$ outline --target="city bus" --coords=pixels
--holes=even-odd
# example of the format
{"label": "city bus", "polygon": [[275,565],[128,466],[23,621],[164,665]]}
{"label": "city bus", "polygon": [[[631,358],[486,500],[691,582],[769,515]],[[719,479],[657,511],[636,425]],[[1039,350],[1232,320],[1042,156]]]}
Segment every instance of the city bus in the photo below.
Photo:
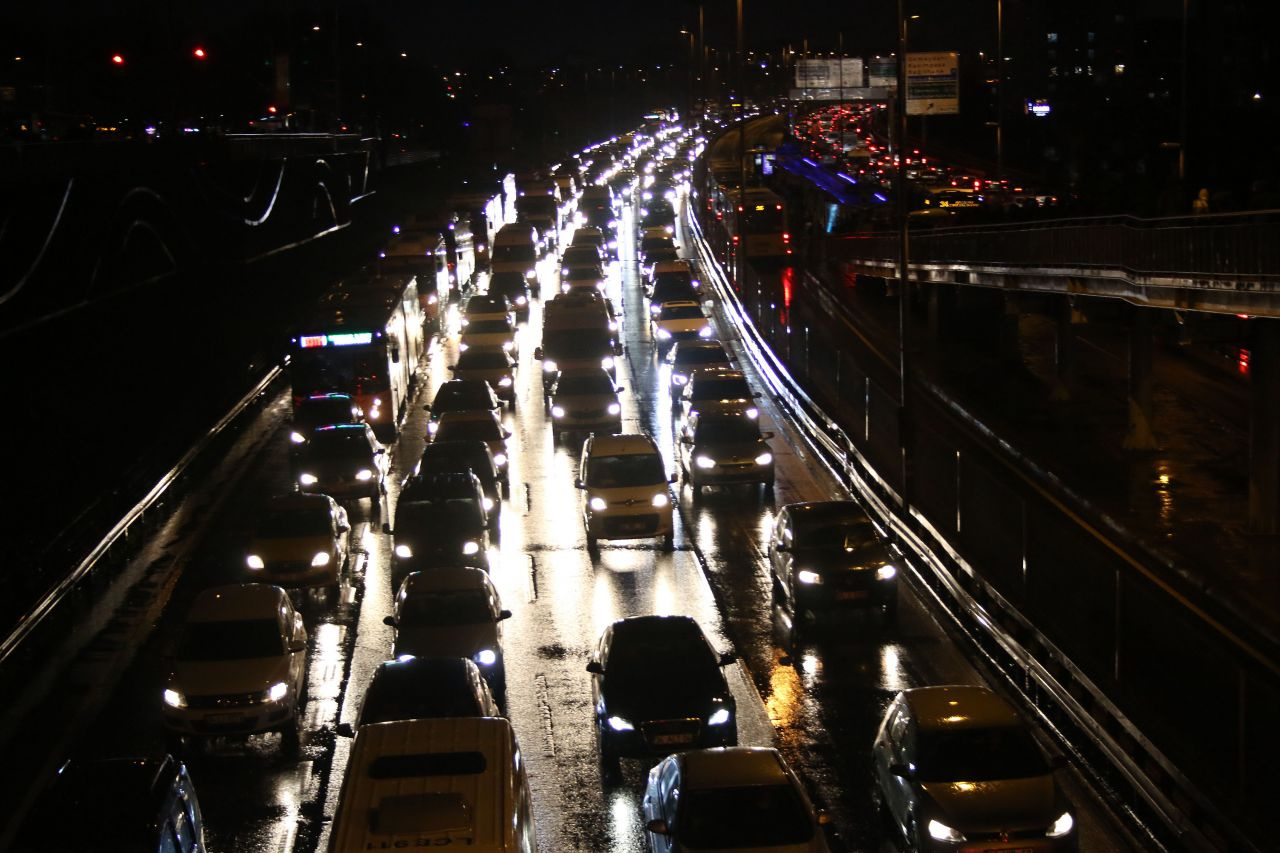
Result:
{"label": "city bus", "polygon": [[348,393],[383,442],[394,438],[407,412],[419,362],[426,356],[426,334],[417,278],[412,273],[365,270],[332,285],[323,295],[315,311],[299,326],[290,346],[290,372],[294,407],[313,394],[332,392]]}
{"label": "city bus", "polygon": [[733,194],[731,198],[733,216],[725,218],[734,248],[748,258],[787,258],[793,254],[785,201],[780,197],[764,187],[752,187]]}

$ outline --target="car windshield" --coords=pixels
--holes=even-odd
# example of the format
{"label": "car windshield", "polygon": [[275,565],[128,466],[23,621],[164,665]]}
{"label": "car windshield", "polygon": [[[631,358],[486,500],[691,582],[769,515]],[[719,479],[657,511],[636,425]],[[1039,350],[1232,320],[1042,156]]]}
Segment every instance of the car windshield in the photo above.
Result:
{"label": "car windshield", "polygon": [[495,245],[493,249],[493,260],[501,262],[516,262],[525,261],[533,264],[537,259],[535,248],[532,244],[526,243],[522,244],[503,244]]}
{"label": "car windshield", "polygon": [[507,320],[472,320],[463,328],[463,335],[478,334],[512,334],[513,330],[510,324]]}
{"label": "car windshield", "polygon": [[669,280],[656,282],[650,297],[652,303],[659,304],[678,299],[687,299],[691,301],[697,301],[697,295],[688,283],[667,279]]}
{"label": "car windshield", "polygon": [[717,379],[701,379],[695,381],[691,394],[693,399],[706,400],[745,399],[752,397],[752,391],[744,378],[740,377]]}
{"label": "car windshield", "polygon": [[680,366],[699,365],[715,363],[725,363],[729,360],[723,350],[717,347],[698,347],[694,348],[683,348],[678,350],[674,359],[674,363]]}
{"label": "car windshield", "polygon": [[470,299],[467,304],[465,314],[475,314],[498,313],[508,311],[507,306],[499,299],[489,296],[477,296]]}
{"label": "car windshield", "polygon": [[787,785],[764,785],[684,791],[680,800],[674,830],[681,843],[693,849],[735,849],[804,844],[812,838],[815,830],[803,802],[795,790]]}
{"label": "car windshield", "polygon": [[569,280],[578,281],[604,278],[597,264],[586,266],[571,267],[564,273],[564,277]]}
{"label": "car windshield", "polygon": [[587,476],[587,483],[590,487],[607,488],[652,485],[667,482],[667,477],[661,457],[655,454],[631,454],[616,456],[597,456],[589,458]]}
{"label": "car windshield", "polygon": [[371,451],[370,443],[363,428],[343,429],[331,429],[321,428],[313,432],[310,441],[310,448],[316,456],[337,456],[363,458],[368,458]]}
{"label": "car windshield", "polygon": [[796,524],[795,546],[803,548],[843,548],[849,550],[854,550],[878,542],[874,526],[871,522],[865,519],[846,519]]}
{"label": "car windshield", "polygon": [[672,305],[668,304],[663,306],[660,315],[660,320],[695,319],[704,317],[699,306],[695,305]]}
{"label": "car windshield", "polygon": [[1018,726],[1003,726],[990,728],[920,733],[918,737],[918,754],[916,777],[921,782],[988,781],[1042,776],[1049,772],[1048,766],[1027,730]]}
{"label": "car windshield", "polygon": [[695,443],[746,442],[756,442],[762,438],[755,420],[745,417],[721,417],[709,418],[705,417],[697,424],[694,439]]}
{"label": "car windshield", "polygon": [[661,248],[667,248],[674,249],[674,244],[670,237],[646,237],[641,242],[641,251],[647,254]]}
{"label": "car windshield", "polygon": [[613,395],[614,387],[608,375],[602,372],[598,374],[576,374],[562,375],[557,383],[556,392],[557,396],[590,395]]}
{"label": "car windshield", "polygon": [[655,287],[661,285],[669,283],[676,286],[682,286],[688,288],[692,288],[692,278],[690,274],[686,272],[661,272],[655,274],[654,279]]}
{"label": "car windshield", "polygon": [[303,509],[270,509],[257,526],[257,535],[261,538],[275,539],[326,536],[331,533],[331,521],[329,513],[325,507]]}
{"label": "car windshield", "polygon": [[564,330],[544,331],[543,348],[548,358],[569,358],[613,355],[613,335],[607,330],[587,329],[568,329]]}
{"label": "car windshield", "polygon": [[486,441],[503,440],[502,427],[496,420],[486,419],[480,420],[464,420],[442,421],[435,437],[438,441],[468,439],[478,439]]}
{"label": "car windshield", "polygon": [[295,423],[306,426],[314,426],[352,422],[354,418],[353,401],[349,398],[327,398],[305,401],[298,406],[294,419]]}
{"label": "car windshield", "polygon": [[222,661],[278,657],[285,651],[278,623],[275,619],[250,619],[188,623],[175,655],[177,660],[187,662]]}
{"label": "car windshield", "polygon": [[443,688],[435,679],[375,678],[366,694],[358,725],[411,719],[479,716],[482,710],[469,685],[463,684],[449,685]]}
{"label": "car windshield", "polygon": [[500,272],[491,274],[489,285],[490,293],[499,293],[507,296],[523,294],[525,289],[525,280],[523,275],[517,272]]}
{"label": "car windshield", "polygon": [[675,669],[685,673],[703,673],[718,672],[718,663],[701,634],[680,632],[675,634],[658,633],[623,637],[616,637],[609,651],[606,670],[610,673],[631,676],[649,672],[667,672]]}
{"label": "car windshield", "polygon": [[583,263],[596,264],[600,263],[600,256],[598,250],[591,246],[577,245],[566,249],[562,258],[562,263],[567,266],[573,264]]}
{"label": "car windshield", "polygon": [[480,380],[473,382],[446,383],[441,386],[432,403],[432,411],[437,413],[449,410],[488,409],[495,407],[489,387]]}
{"label": "car windshield", "polygon": [[401,502],[397,508],[395,523],[396,536],[400,538],[444,535],[451,539],[474,534],[484,527],[485,519],[483,508],[472,498],[448,498],[444,499]]}
{"label": "car windshield", "polygon": [[506,369],[510,367],[509,357],[501,350],[473,350],[464,351],[459,357],[456,367],[463,370],[470,369]]}
{"label": "car windshield", "polygon": [[415,590],[404,599],[400,606],[398,621],[399,626],[449,626],[493,622],[494,618],[487,593],[481,589]]}

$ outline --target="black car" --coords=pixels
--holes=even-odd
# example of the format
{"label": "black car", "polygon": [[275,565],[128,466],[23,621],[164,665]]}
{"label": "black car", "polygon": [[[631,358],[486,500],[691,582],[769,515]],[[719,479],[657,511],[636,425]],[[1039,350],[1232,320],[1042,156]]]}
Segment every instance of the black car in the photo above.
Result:
{"label": "black car", "polygon": [[295,403],[290,434],[290,440],[295,446],[304,444],[314,429],[321,426],[336,424],[356,424],[361,422],[361,412],[356,402],[349,394],[333,393],[311,395]]}
{"label": "black car", "polygon": [[429,436],[435,434],[440,416],[449,411],[470,411],[483,410],[498,411],[501,405],[488,382],[482,379],[455,379],[444,382],[439,387],[431,404],[422,407],[431,414],[427,427]]}
{"label": "black car", "polygon": [[496,539],[497,529],[498,506],[486,492],[477,475],[469,471],[432,472],[415,474],[409,477],[402,483],[398,498],[401,501],[455,499],[471,499],[477,501],[484,511],[490,526],[490,539]]}
{"label": "black car", "polygon": [[650,758],[685,749],[737,745],[736,705],[721,668],[735,660],[732,654],[717,654],[696,621],[690,617],[649,615],[618,620],[604,630],[587,671],[591,673],[601,766],[607,774],[616,774],[620,757]]}
{"label": "black car", "polygon": [[402,497],[397,503],[393,528],[383,530],[393,535],[392,585],[397,586],[410,572],[439,567],[471,567],[488,571],[488,520],[482,505],[471,496],[461,497],[419,495],[407,500]]}
{"label": "black car", "polygon": [[297,480],[301,491],[325,493],[336,498],[369,496],[372,500],[374,508],[378,508],[380,496],[385,488],[384,480],[389,464],[385,449],[377,440],[371,427],[367,423],[323,426],[313,430],[297,460],[298,475]]}
{"label": "black car", "polygon": [[664,228],[670,236],[674,231],[676,214],[672,203],[668,200],[660,198],[654,198],[642,203],[638,228],[642,231],[651,228]]}
{"label": "black car", "polygon": [[425,447],[421,457],[414,469],[414,475],[453,472],[470,472],[478,478],[486,497],[494,503],[489,519],[496,522],[501,498],[500,474],[487,443],[481,440],[432,442]]}
{"label": "black car", "polygon": [[518,321],[528,321],[530,305],[532,294],[525,275],[518,271],[501,271],[492,273],[489,280],[488,289],[489,294],[505,298],[513,307]]}
{"label": "black car", "polygon": [[766,497],[772,497],[774,489],[774,459],[766,440],[774,437],[771,431],[761,432],[757,419],[744,412],[694,413],[686,421],[677,444],[677,454],[685,483],[689,485],[696,501],[705,485],[721,486],[746,483],[762,485]]}
{"label": "black car", "polygon": [[879,536],[872,521],[855,501],[819,501],[789,504],[779,510],[769,542],[768,553],[775,590],[790,607],[798,620],[824,613],[853,609],[879,609],[887,623],[896,618],[898,595],[898,573],[893,554]]}
{"label": "black car", "polygon": [[375,671],[361,705],[357,726],[393,721],[426,718],[455,717],[500,716],[500,711],[487,683],[475,662],[463,657],[443,658],[409,657],[404,659],[383,662]]}

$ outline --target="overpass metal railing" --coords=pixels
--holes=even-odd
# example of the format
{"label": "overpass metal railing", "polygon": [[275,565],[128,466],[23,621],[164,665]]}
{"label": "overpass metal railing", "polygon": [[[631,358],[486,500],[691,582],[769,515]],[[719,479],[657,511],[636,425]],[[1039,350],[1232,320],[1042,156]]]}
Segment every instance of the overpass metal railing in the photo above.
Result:
{"label": "overpass metal railing", "polygon": [[[882,468],[895,451],[897,424],[870,411],[873,397],[896,407],[891,394],[872,395],[874,380],[866,373],[868,406],[862,428],[843,422],[792,375],[793,367],[775,353],[717,264],[708,264],[724,305],[737,322],[743,339],[775,398],[801,428],[814,452],[868,507],[910,558],[907,562],[925,595],[934,599],[1051,730],[1059,732],[1104,787],[1130,791],[1130,806],[1141,802],[1142,823],[1166,841],[1151,839],[1152,845],[1199,850],[1255,850],[1261,848],[1158,745],[1159,738],[1149,738],[1109,693],[1115,686],[1105,674],[1098,678],[1091,649],[1057,641],[1083,631],[1090,636],[1109,631],[1086,606],[1072,612],[1080,597],[1100,597],[1106,611],[1108,588],[1117,599],[1110,618],[1135,624],[1160,616],[1168,621],[1157,644],[1170,632],[1184,634],[1183,648],[1205,636],[1177,606],[1161,599],[1143,580],[1126,579],[1121,563],[1132,545],[1102,524],[1092,526],[1089,545],[1073,545],[1064,539],[1078,515],[1052,479],[1002,443],[937,386],[914,376],[912,398],[935,406],[999,449],[984,453],[971,439],[942,439],[942,433],[931,434],[955,467],[948,474],[920,457],[917,472],[947,493],[946,483],[970,482],[944,509],[957,523],[963,510],[968,536],[936,521],[945,496],[905,507],[896,475]],[[1079,584],[1064,615],[1072,628],[1064,636],[1061,624],[1039,627],[1022,611],[1036,604],[1011,589],[1002,573],[991,578],[990,552],[976,554],[972,539],[997,536],[991,525],[1004,516],[997,494],[1026,504],[1012,516],[1021,519],[1021,542],[1035,551],[1023,569],[1045,573],[1044,549],[1060,547],[1067,563],[1057,583]],[[1229,654],[1205,654],[1224,666],[1223,679],[1253,696],[1252,708],[1265,715],[1267,678],[1248,677]],[[1116,656],[1115,666],[1147,666],[1162,658],[1155,648],[1141,647]],[[824,299],[820,311],[840,319],[845,309]],[[1063,517],[1053,536],[1046,531],[1055,506]],[[1023,484],[1009,491],[995,481],[1009,476]],[[982,458],[991,457],[997,472],[984,474]],[[1200,660],[1172,663],[1199,672]],[[698,237],[705,257],[714,257],[700,231]],[[1255,725],[1224,735],[1232,739]],[[1204,691],[1208,686],[1187,684],[1183,687]]]}
{"label": "overpass metal railing", "polygon": [[[1152,219],[1124,216],[1039,220],[1015,224],[981,225],[910,229],[911,263],[935,262],[1046,268],[1114,269],[1138,276],[1185,282],[1195,288],[1197,280],[1212,279],[1250,282],[1260,288],[1280,286],[1280,210]],[[872,232],[828,237],[824,243],[830,259],[878,259],[897,261],[898,232]]]}

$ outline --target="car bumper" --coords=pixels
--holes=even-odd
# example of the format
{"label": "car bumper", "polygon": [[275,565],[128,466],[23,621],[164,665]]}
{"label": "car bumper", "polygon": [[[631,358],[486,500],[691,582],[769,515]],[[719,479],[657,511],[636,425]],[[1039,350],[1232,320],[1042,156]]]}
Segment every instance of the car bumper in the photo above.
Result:
{"label": "car bumper", "polygon": [[835,612],[888,606],[897,602],[897,584],[896,580],[882,582],[878,581],[854,585],[829,582],[818,584],[804,584],[793,581],[796,603],[803,609],[818,612]]}
{"label": "car bumper", "polygon": [[553,429],[559,432],[588,431],[607,433],[621,433],[621,416],[575,416],[571,413],[567,413],[565,417],[553,419],[552,424]]}
{"label": "car bumper", "polygon": [[333,497],[378,497],[380,490],[378,480],[375,478],[368,481],[351,480],[329,481],[322,481],[314,484],[298,486],[301,492],[311,494],[324,494]]}
{"label": "car bumper", "polygon": [[279,564],[267,563],[263,570],[248,570],[249,577],[255,582],[268,583],[291,588],[301,588],[333,586],[338,584],[341,560],[332,560],[328,565],[313,568],[309,563]]}
{"label": "car bumper", "polygon": [[661,721],[637,724],[635,730],[620,732],[613,730],[608,723],[599,724],[602,740],[607,741],[608,749],[620,757],[631,758],[663,757],[682,750],[732,746],[737,745],[736,721],[717,726],[709,726],[700,720],[694,725],[685,725],[686,721]]}
{"label": "car bumper", "polygon": [[665,507],[655,507],[645,504],[639,504],[634,507],[611,508],[604,511],[585,511],[584,522],[588,535],[598,539],[615,540],[665,536],[673,531],[673,515],[672,506],[669,502]]}
{"label": "car bumper", "polygon": [[265,702],[231,708],[175,709],[166,705],[164,709],[164,723],[167,729],[178,734],[207,736],[224,735],[248,735],[275,729],[286,723],[296,715],[294,703]]}
{"label": "car bumper", "polygon": [[774,465],[758,465],[750,464],[729,466],[718,465],[714,468],[708,469],[693,467],[689,469],[690,482],[695,486],[710,485],[725,485],[749,483],[771,484],[774,480]]}

